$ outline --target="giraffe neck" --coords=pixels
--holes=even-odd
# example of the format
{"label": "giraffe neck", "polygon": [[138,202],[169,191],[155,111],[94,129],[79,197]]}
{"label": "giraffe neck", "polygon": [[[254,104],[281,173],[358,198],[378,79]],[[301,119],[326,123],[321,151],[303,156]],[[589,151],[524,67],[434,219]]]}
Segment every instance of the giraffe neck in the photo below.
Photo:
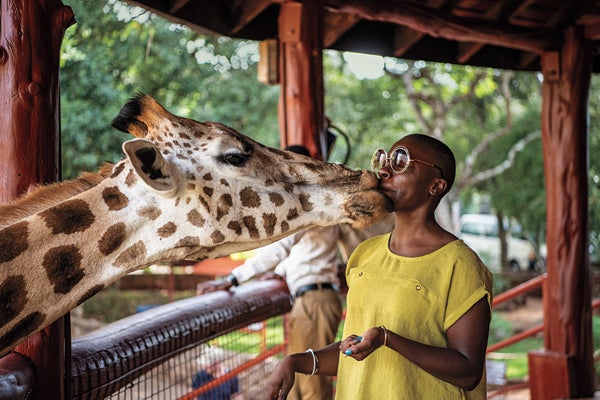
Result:
{"label": "giraffe neck", "polygon": [[12,348],[18,338],[33,332],[57,319],[124,275],[151,264],[172,260],[211,258],[257,247],[294,232],[307,225],[299,221],[297,225],[285,231],[275,232],[268,238],[227,236],[228,229],[218,229],[210,219],[209,211],[203,202],[189,198],[182,199],[176,196],[166,199],[130,183],[126,172],[103,180],[90,189],[69,198],[0,230],[0,306],[6,307],[0,314],[0,349]]}

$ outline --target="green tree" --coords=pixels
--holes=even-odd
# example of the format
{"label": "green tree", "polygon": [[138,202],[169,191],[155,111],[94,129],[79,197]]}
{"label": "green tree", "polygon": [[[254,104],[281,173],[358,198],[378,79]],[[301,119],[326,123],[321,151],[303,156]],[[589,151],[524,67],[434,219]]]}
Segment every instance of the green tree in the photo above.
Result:
{"label": "green tree", "polygon": [[72,0],[70,5],[75,13],[77,24],[66,32],[61,60],[62,168],[64,178],[70,178],[85,170],[93,170],[104,161],[114,161],[121,158],[121,144],[128,136],[111,128],[110,123],[128,98],[139,92],[150,94],[174,113],[198,120],[212,120],[224,123],[261,142],[276,147],[279,141],[277,115],[278,86],[264,86],[255,79],[259,51],[255,42],[235,40],[222,37],[200,35],[183,26],[169,22],[142,9],[114,0],[99,2]]}

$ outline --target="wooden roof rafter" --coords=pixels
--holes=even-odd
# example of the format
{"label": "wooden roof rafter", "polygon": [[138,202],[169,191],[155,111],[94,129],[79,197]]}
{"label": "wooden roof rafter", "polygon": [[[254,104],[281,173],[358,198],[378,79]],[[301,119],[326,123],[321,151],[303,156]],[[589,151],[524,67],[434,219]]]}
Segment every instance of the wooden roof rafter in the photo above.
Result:
{"label": "wooden roof rafter", "polygon": [[356,0],[350,3],[343,0],[331,0],[327,2],[330,7],[334,7],[339,11],[358,15],[365,19],[381,22],[386,22],[407,27],[435,38],[443,38],[459,42],[465,42],[478,43],[540,53],[546,50],[557,49],[561,46],[563,39],[553,31],[542,29],[519,29],[510,25],[477,19],[458,17],[448,13],[405,1],[385,2],[371,2],[367,0]]}

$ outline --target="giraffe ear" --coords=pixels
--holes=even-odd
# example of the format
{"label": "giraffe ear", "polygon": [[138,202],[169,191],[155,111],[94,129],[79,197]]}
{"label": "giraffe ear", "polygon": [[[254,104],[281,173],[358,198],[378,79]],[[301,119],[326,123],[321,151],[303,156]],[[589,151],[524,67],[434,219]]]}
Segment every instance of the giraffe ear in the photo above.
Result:
{"label": "giraffe ear", "polygon": [[121,147],[132,164],[137,175],[149,186],[155,191],[166,197],[172,197],[178,190],[180,181],[178,171],[169,163],[165,159],[155,144],[147,140],[141,139],[135,139],[125,142]]}

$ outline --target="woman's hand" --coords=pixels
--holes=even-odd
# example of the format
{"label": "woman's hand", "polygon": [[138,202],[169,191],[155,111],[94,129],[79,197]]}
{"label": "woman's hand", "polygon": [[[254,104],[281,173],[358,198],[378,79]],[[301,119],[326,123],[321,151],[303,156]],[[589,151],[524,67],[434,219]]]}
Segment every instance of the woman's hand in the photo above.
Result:
{"label": "woman's hand", "polygon": [[295,368],[293,356],[288,355],[280,362],[277,365],[270,377],[269,382],[265,396],[266,399],[273,400],[286,399],[295,381]]}
{"label": "woman's hand", "polygon": [[364,332],[362,336],[356,335],[351,335],[342,341],[340,345],[340,351],[345,355],[353,358],[359,361],[363,360],[378,348],[382,346],[384,338],[384,332],[382,328],[377,327],[373,327]]}

